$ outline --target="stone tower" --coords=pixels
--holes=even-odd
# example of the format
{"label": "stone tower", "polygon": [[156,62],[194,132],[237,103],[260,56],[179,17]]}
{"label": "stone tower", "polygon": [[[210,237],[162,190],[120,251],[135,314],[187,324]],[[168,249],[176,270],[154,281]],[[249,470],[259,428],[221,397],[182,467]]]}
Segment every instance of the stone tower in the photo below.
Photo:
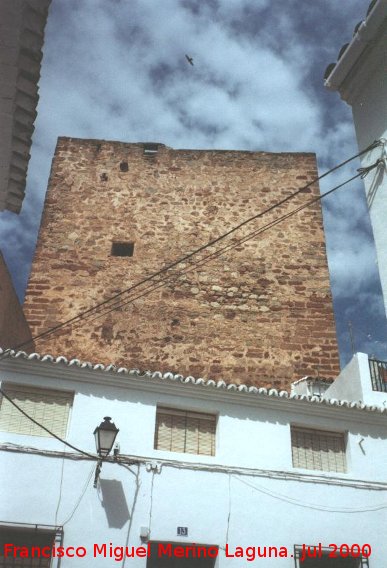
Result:
{"label": "stone tower", "polygon": [[[243,220],[279,201],[317,176],[315,155],[306,153],[281,153],[199,150],[175,150],[160,144],[134,144],[96,140],[60,138],[55,152],[40,232],[25,302],[25,312],[35,335],[122,291],[163,267],[222,234]],[[150,282],[121,297],[122,302],[135,301],[97,319],[93,317],[35,344],[38,351],[142,369],[169,370],[179,374],[288,388],[291,381],[308,374],[332,377],[338,372],[338,356],[320,207],[317,203],[245,243],[234,242],[319,194],[316,183],[282,207],[247,225],[228,239],[175,268],[157,280],[162,286],[148,294]],[[223,255],[197,265],[205,256],[231,243],[238,244]]]}

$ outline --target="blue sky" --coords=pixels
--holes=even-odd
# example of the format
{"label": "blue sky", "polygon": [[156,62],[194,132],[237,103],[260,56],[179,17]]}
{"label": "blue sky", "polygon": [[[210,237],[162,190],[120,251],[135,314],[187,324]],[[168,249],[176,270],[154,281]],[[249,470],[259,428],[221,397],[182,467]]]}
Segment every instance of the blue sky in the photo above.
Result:
{"label": "blue sky", "polygon": [[[52,0],[47,27],[40,85],[40,99],[27,182],[27,195],[20,216],[7,212],[0,213],[0,243],[21,299],[24,294],[37,235],[51,161],[58,136],[112,139],[130,142],[157,141],[175,148],[202,148],[279,151],[313,151],[317,154],[320,173],[357,152],[350,109],[336,94],[324,90],[322,75],[327,64],[335,60],[342,44],[350,40],[355,24],[365,16],[368,3],[363,0],[315,0],[308,2],[292,0],[149,0]],[[325,200],[324,212],[328,257],[342,363],[352,354],[347,323],[352,322],[355,348],[387,360],[386,323],[370,226],[361,182],[356,182]],[[322,191],[353,175],[359,166],[356,162],[321,183]],[[185,52],[194,58],[193,68],[185,59]]]}

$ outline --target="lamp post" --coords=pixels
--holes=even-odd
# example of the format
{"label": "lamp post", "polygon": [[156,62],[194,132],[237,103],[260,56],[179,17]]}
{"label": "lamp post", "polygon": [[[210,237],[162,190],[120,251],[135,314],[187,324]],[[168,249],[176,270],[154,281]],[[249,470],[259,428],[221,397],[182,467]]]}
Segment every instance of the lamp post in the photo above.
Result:
{"label": "lamp post", "polygon": [[109,454],[113,446],[114,442],[119,430],[111,421],[111,417],[104,417],[104,421],[97,427],[95,428],[94,433],[96,445],[96,449],[98,454],[100,458],[97,464],[94,481],[94,487],[97,487],[97,484],[102,466],[102,462]]}

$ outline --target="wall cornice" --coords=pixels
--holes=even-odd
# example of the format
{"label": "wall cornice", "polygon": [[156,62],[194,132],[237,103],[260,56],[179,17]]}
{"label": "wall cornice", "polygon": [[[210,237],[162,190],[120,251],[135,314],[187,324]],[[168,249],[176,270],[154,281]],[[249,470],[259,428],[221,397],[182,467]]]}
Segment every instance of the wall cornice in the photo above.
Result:
{"label": "wall cornice", "polygon": [[362,423],[386,424],[387,408],[367,406],[363,403],[333,400],[320,400],[316,397],[290,395],[286,392],[243,385],[227,384],[222,381],[215,381],[182,376],[171,373],[147,372],[141,374],[138,370],[118,369],[112,366],[82,364],[77,360],[67,361],[63,356],[56,359],[49,356],[36,359],[24,354],[15,358],[6,358],[0,361],[0,369],[4,374],[13,373],[48,379],[53,387],[58,380],[69,382],[69,388],[75,389],[77,384],[93,384],[102,387],[115,387],[131,390],[155,393],[174,396],[208,400],[209,397],[218,402],[268,409],[285,412],[296,412],[305,416],[315,416],[342,421],[355,420]]}

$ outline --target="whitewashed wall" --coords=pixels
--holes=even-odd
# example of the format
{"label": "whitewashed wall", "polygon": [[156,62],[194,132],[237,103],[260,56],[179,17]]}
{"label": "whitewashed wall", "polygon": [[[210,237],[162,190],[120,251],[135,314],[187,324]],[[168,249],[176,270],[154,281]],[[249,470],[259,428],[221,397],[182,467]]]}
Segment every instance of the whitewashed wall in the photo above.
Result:
{"label": "whitewashed wall", "polygon": [[[386,415],[296,400],[224,391],[211,387],[177,384],[167,380],[137,379],[99,371],[85,371],[60,365],[7,360],[2,362],[2,380],[75,391],[75,396],[67,440],[84,450],[94,453],[93,431],[105,415],[111,416],[120,430],[118,437],[122,455],[130,456],[139,463],[126,467],[113,462],[103,464],[99,489],[93,489],[95,463],[86,459],[71,459],[26,453],[26,448],[63,451],[63,444],[53,439],[0,432],[1,463],[0,474],[0,521],[40,524],[64,525],[64,546],[86,546],[89,555],[83,559],[62,559],[62,568],[121,566],[126,565],[108,558],[92,558],[93,544],[111,543],[116,546],[140,546],[140,526],[149,527],[151,540],[213,544],[224,547],[227,541],[231,550],[238,546],[287,546],[291,554],[294,544],[370,543],[374,550],[370,560],[370,568],[381,568],[387,553],[387,545],[382,528],[387,522],[387,444]],[[156,407],[158,403],[179,407],[218,413],[216,457],[198,456],[153,450]],[[291,462],[290,424],[295,424],[348,432],[348,473],[340,474],[294,469]],[[292,568],[295,560],[289,559],[259,559],[260,565],[270,568]],[[245,560],[238,558],[226,558],[222,549],[216,566],[243,567]],[[146,567],[146,559],[127,560],[127,566]],[[176,537],[177,526],[188,527],[188,538]],[[157,462],[159,471],[150,468]]]}
{"label": "whitewashed wall", "polygon": [[[387,5],[385,0],[378,0],[366,21],[358,29],[350,45],[338,62],[333,72],[326,81],[327,87],[339,91],[343,99],[351,105],[352,109],[359,150],[364,150],[376,140],[387,140],[387,79],[385,63],[387,59]],[[369,167],[382,157],[385,161],[378,170],[373,170],[364,180],[368,204],[374,236],[385,306],[387,315],[387,233],[386,229],[387,209],[387,149],[385,145],[362,156],[362,167]]]}
{"label": "whitewashed wall", "polygon": [[[385,145],[365,154],[362,158],[362,167],[372,166],[379,158],[384,158],[384,164],[369,173],[364,180],[368,205],[374,236],[386,314],[387,314],[387,176],[387,82],[385,67],[383,63],[375,69],[371,68],[369,74],[364,81],[361,89],[352,106],[355,127],[359,148],[363,149],[376,140],[385,139]],[[384,46],[384,63],[387,58],[387,52]],[[387,41],[387,31],[383,40]]]}

